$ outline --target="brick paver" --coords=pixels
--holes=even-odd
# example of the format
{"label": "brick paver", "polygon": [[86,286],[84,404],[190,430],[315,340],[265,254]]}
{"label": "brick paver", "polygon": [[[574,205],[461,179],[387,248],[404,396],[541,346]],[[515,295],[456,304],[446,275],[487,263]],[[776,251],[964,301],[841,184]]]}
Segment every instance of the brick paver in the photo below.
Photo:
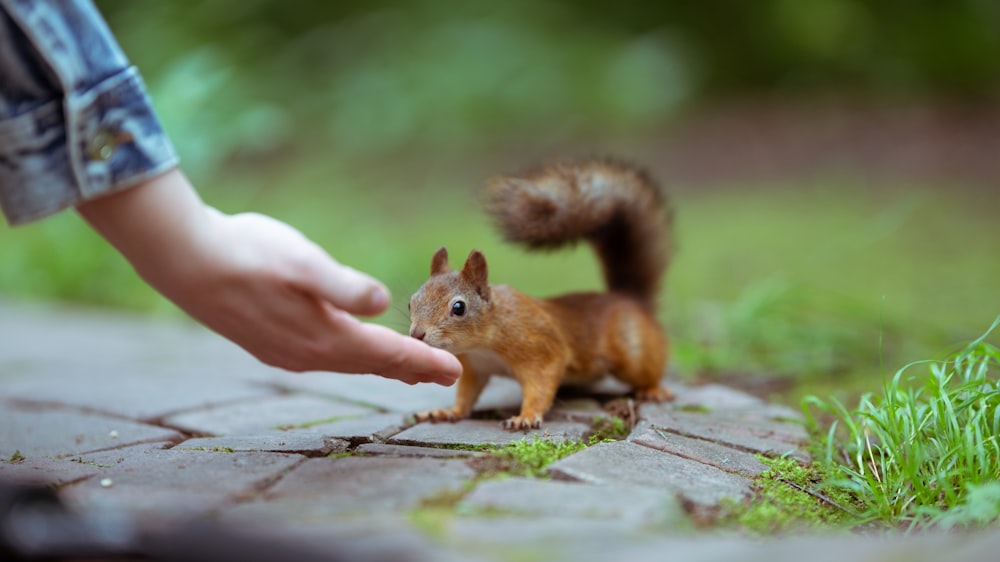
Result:
{"label": "brick paver", "polygon": [[596,418],[622,411],[621,386],[612,381],[560,395],[541,430],[511,433],[497,425],[518,408],[521,393],[515,382],[498,378],[487,387],[472,419],[454,423],[411,425],[413,412],[452,404],[454,388],[404,384],[375,377],[323,373],[291,374],[261,365],[233,345],[189,322],[152,320],[128,315],[48,306],[17,305],[0,299],[0,480],[51,486],[78,512],[122,514],[140,528],[165,530],[164,523],[197,522],[203,517],[277,547],[283,544],[311,550],[317,560],[340,554],[351,560],[520,560],[695,559],[759,561],[807,557],[811,560],[982,560],[996,552],[998,538],[984,535],[868,538],[835,536],[753,540],[700,528],[722,501],[751,497],[753,477],[765,468],[754,453],[808,458],[801,447],[806,437],[797,412],[718,384],[692,387],[668,380],[678,399],[668,404],[631,405],[638,422],[625,440],[594,444],[549,466],[550,479],[491,476],[489,449],[518,439],[575,440],[588,438]]}

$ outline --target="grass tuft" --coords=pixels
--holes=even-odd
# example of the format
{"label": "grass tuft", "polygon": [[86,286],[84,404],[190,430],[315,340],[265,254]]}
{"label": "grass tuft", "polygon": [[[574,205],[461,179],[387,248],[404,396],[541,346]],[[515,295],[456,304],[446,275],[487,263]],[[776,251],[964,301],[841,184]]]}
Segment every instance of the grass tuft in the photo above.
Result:
{"label": "grass tuft", "polygon": [[[802,404],[814,429],[819,428],[811,409],[816,408],[835,418],[825,435],[820,461],[831,470],[830,486],[852,493],[862,507],[862,519],[909,530],[934,526],[972,528],[992,523],[1000,519],[1000,487],[995,481],[1000,475],[1000,390],[992,373],[1000,364],[1000,349],[985,342],[988,335],[1000,325],[999,316],[986,333],[944,361],[919,361],[903,367],[884,383],[881,397],[870,393],[861,397],[858,407],[849,411],[838,399],[823,400],[809,395]],[[909,375],[919,365],[929,366],[929,376],[922,378]]]}

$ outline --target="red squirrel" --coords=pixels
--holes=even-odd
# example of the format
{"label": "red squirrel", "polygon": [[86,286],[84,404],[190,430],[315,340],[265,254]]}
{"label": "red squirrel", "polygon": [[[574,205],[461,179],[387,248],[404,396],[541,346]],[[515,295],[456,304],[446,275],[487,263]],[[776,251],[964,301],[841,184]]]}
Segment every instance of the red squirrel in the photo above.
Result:
{"label": "red squirrel", "polygon": [[660,384],[669,354],[667,336],[655,318],[659,290],[669,262],[672,214],[654,181],[643,170],[610,160],[587,160],[574,163],[558,163],[514,177],[499,176],[488,181],[483,191],[485,208],[506,240],[534,249],[552,249],[582,241],[590,243],[602,266],[607,291],[573,293],[545,299],[534,298],[505,285],[489,285],[487,260],[481,251],[472,250],[460,271],[450,270],[446,248],[439,248],[431,260],[430,277],[410,299],[411,336],[455,354],[463,365],[454,406],[416,414],[416,421],[454,421],[467,417],[492,374],[512,377],[520,383],[523,399],[520,412],[500,424],[509,431],[539,428],[561,383],[582,383],[599,379],[609,373],[634,388],[638,400],[672,400],[672,393]]}

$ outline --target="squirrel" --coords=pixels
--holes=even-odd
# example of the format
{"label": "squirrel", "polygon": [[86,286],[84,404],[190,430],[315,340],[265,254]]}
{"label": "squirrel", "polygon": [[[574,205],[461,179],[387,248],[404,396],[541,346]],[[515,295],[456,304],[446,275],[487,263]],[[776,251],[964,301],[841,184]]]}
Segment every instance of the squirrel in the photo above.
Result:
{"label": "squirrel", "polygon": [[512,377],[520,383],[523,398],[520,413],[500,423],[507,430],[539,428],[562,383],[586,383],[610,374],[634,388],[636,399],[661,401],[673,399],[672,392],[660,385],[669,354],[667,336],[655,318],[658,292],[670,258],[672,212],[651,176],[638,168],[611,160],[593,159],[571,163],[560,162],[513,177],[501,176],[488,180],[482,192],[485,209],[506,240],[533,249],[553,249],[582,241],[589,242],[599,259],[607,288],[606,292],[582,292],[542,299],[531,297],[505,285],[489,285],[487,260],[481,251],[473,249],[459,272],[450,269],[446,247],[438,249],[431,260],[430,277],[410,298],[410,336],[455,354],[463,366],[454,407],[417,413],[416,422],[456,421],[467,417],[492,374]]}

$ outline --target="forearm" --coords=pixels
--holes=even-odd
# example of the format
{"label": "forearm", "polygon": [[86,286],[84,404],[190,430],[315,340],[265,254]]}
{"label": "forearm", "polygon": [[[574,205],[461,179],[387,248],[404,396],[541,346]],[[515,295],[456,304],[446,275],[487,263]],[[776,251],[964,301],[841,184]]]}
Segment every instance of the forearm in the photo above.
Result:
{"label": "forearm", "polygon": [[168,271],[177,272],[192,265],[184,261],[184,254],[194,260],[193,251],[204,246],[210,235],[210,213],[215,211],[206,207],[182,171],[175,167],[168,172],[132,188],[89,201],[77,207],[79,214],[129,261],[139,274],[158,289],[163,290],[163,272]]}

